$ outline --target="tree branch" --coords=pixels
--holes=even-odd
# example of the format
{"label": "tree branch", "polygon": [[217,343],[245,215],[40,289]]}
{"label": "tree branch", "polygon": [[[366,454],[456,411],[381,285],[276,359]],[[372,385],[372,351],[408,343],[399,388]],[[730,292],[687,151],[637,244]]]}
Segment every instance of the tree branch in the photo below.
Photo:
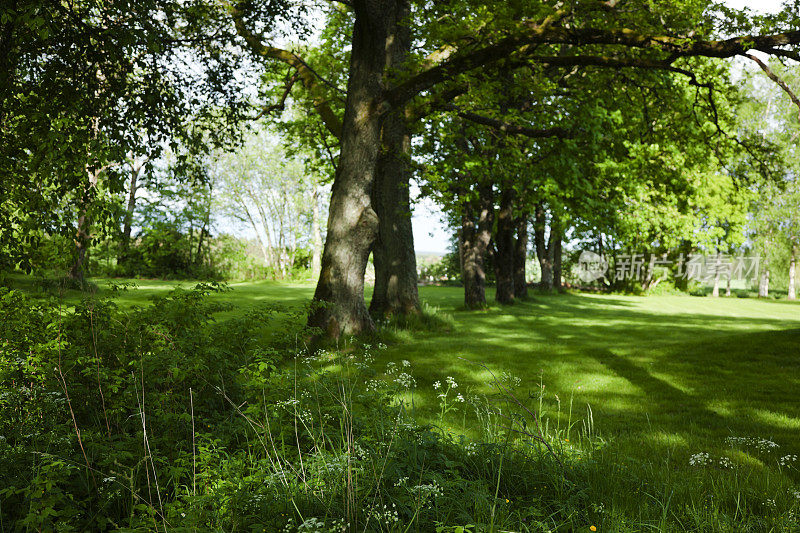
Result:
{"label": "tree branch", "polygon": [[769,78],[777,84],[789,97],[794,104],[798,109],[798,118],[800,121],[800,100],[784,80],[783,80],[772,71],[769,66],[757,57],[750,54],[742,54],[746,57],[756,62]]}
{"label": "tree branch", "polygon": [[280,61],[294,68],[299,78],[311,96],[312,103],[322,119],[327,129],[337,138],[341,137],[342,121],[329,105],[329,99],[322,88],[318,75],[298,55],[290,51],[270,46],[263,43],[261,38],[250,30],[246,25],[241,10],[233,5],[228,5],[229,11],[233,19],[237,32],[245,41],[253,53],[262,57]]}
{"label": "tree branch", "polygon": [[[669,64],[679,57],[694,57],[698,56],[724,58],[742,54],[751,48],[774,53],[776,48],[783,45],[800,43],[800,30],[771,35],[759,36],[748,35],[719,41],[707,41],[667,36],[656,36],[644,34],[629,29],[607,30],[588,28],[562,28],[527,22],[519,33],[479,49],[454,54],[439,64],[431,67],[410,78],[403,83],[385,92],[384,99],[391,107],[401,105],[421,92],[443,81],[485,65],[513,56],[521,58],[532,55],[538,46],[559,44],[574,45],[611,45],[629,48],[649,49],[670,54],[665,60]],[[603,66],[620,66],[611,64]]]}
{"label": "tree branch", "polygon": [[540,128],[534,128],[518,125],[477,114],[473,112],[461,110],[458,106],[450,104],[443,106],[444,110],[455,111],[458,116],[466,120],[492,128],[508,134],[515,134],[522,135],[533,138],[549,138],[556,137],[561,139],[574,137],[574,133],[562,127]]}
{"label": "tree branch", "polygon": [[406,114],[407,120],[411,123],[415,122],[437,111],[444,109],[445,106],[449,104],[457,97],[469,91],[469,84],[465,83],[453,86],[433,94],[417,105],[407,107]]}
{"label": "tree branch", "polygon": [[263,107],[262,110],[253,120],[257,120],[266,115],[270,114],[275,111],[283,111],[285,108],[285,103],[294,85],[299,78],[298,74],[296,73],[288,79],[285,86],[284,91],[278,103]]}

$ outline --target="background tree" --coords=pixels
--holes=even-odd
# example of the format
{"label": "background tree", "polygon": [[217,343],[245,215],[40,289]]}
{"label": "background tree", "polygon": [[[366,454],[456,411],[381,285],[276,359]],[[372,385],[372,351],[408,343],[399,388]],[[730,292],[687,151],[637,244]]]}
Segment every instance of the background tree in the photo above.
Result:
{"label": "background tree", "polygon": [[223,213],[247,225],[254,233],[266,265],[274,269],[280,278],[286,277],[294,266],[298,249],[311,248],[312,264],[318,266],[322,249],[320,230],[324,208],[325,188],[319,177],[309,173],[301,161],[287,158],[272,133],[265,129],[261,129],[248,137],[242,147],[234,153],[220,153],[211,164],[211,178],[217,185],[217,198]]}

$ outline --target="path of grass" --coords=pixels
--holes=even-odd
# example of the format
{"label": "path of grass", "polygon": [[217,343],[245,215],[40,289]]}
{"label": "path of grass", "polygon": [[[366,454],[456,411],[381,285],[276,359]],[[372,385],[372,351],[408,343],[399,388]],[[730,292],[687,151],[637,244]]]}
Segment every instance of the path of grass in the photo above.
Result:
{"label": "path of grass", "polygon": [[572,395],[574,410],[582,416],[588,403],[592,407],[596,429],[632,451],[663,452],[665,447],[687,454],[722,447],[725,436],[755,436],[771,438],[797,454],[800,446],[800,305],[747,299],[718,299],[671,296],[641,297],[590,295],[536,295],[528,302],[481,312],[455,311],[461,297],[459,289],[425,288],[422,297],[454,315],[457,331],[453,334],[430,334],[391,348],[383,355],[388,359],[408,359],[413,363],[420,393],[418,403],[434,408],[433,382],[452,374],[461,384],[461,388],[490,393],[486,371],[469,362],[480,362],[497,372],[508,371],[523,379],[528,390],[535,390],[542,379],[551,411],[557,409],[556,396],[560,398],[564,412]]}
{"label": "path of grass", "polygon": [[[592,408],[596,430],[613,441],[616,448],[633,455],[667,454],[685,458],[694,452],[723,449],[726,436],[753,436],[773,439],[788,453],[800,452],[800,305],[786,302],[671,296],[636,297],[599,295],[534,295],[529,301],[473,313],[461,310],[461,288],[424,287],[420,290],[423,301],[454,317],[454,332],[418,333],[380,353],[379,364],[406,359],[411,362],[417,383],[415,404],[424,419],[435,420],[438,404],[432,383],[451,375],[460,383],[459,392],[486,394],[493,392],[487,372],[473,363],[484,364],[497,373],[510,372],[523,380],[523,389],[537,395],[540,381],[545,385],[545,405],[554,416],[560,399],[563,420],[571,397],[576,418],[585,415],[587,403]],[[215,297],[242,308],[263,302],[300,306],[312,296],[313,286],[307,284],[231,283],[233,291]],[[139,280],[138,289],[121,294],[118,301],[123,306],[143,304],[149,297],[185,283]],[[99,280],[101,291],[108,282]]]}

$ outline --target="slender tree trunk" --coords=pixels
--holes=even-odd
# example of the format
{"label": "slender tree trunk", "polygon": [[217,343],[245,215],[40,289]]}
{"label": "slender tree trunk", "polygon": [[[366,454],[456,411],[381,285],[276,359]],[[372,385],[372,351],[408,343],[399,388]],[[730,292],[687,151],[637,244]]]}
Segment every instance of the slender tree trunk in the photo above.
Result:
{"label": "slender tree trunk", "polygon": [[131,159],[131,169],[129,183],[128,199],[123,219],[122,238],[119,254],[117,260],[118,265],[123,265],[127,262],[130,249],[130,241],[132,229],[132,222],[136,204],[136,195],[138,188],[138,179],[141,168],[141,165],[137,165],[136,161]]}
{"label": "slender tree trunk", "polygon": [[78,218],[76,231],[74,241],[75,247],[73,260],[67,277],[82,286],[85,282],[87,254],[90,240],[90,225],[88,215],[84,209]]}
{"label": "slender tree trunk", "polygon": [[682,266],[683,270],[683,275],[677,276],[674,277],[674,284],[677,289],[683,291],[688,291],[689,280],[686,274],[686,270],[685,261],[687,261],[692,252],[693,246],[690,240],[682,240],[678,250],[682,255],[684,262]]}
{"label": "slender tree trunk", "polygon": [[758,296],[760,298],[767,298],[769,295],[769,269],[765,268],[762,272],[759,285]]}
{"label": "slender tree trunk", "polygon": [[545,240],[546,216],[544,205],[540,203],[535,207],[534,234],[534,238],[537,258],[540,265],[541,275],[540,288],[549,291],[553,290],[554,280],[553,272],[554,248],[552,245],[553,237],[552,227],[549,239],[550,243],[549,247]]}
{"label": "slender tree trunk", "polygon": [[730,298],[731,294],[731,281],[730,272],[729,274],[726,281],[726,291],[725,296]]}
{"label": "slender tree trunk", "polygon": [[496,293],[495,298],[498,303],[505,304],[513,304],[515,297],[514,272],[514,233],[513,202],[513,189],[506,189],[501,196],[500,204],[497,214],[495,243],[496,247],[494,261],[496,281]]}
{"label": "slender tree trunk", "polygon": [[210,222],[207,218],[200,230],[197,249],[195,257],[195,261],[198,265],[202,260],[202,249],[204,241],[204,237],[208,235],[207,228]]}
{"label": "slender tree trunk", "polygon": [[269,248],[266,246],[253,217],[244,199],[240,199],[240,204],[248,219],[255,234],[257,243],[262,253],[265,266],[271,266],[271,260]]}
{"label": "slender tree trunk", "polygon": [[308,325],[322,329],[328,336],[337,337],[341,334],[356,334],[373,330],[375,326],[364,303],[364,277],[369,255],[378,231],[378,219],[371,205],[370,193],[373,186],[380,142],[381,115],[377,106],[382,89],[382,81],[386,59],[385,49],[395,2],[369,2],[362,0],[354,2],[355,13],[347,94],[341,141],[340,159],[332,189],[326,240],[321,263],[321,272],[313,300],[321,304],[310,313]]}
{"label": "slender tree trunk", "polygon": [[[273,268],[273,272],[279,272],[280,266],[280,258],[276,256],[276,249],[273,245],[272,240],[271,227],[266,212],[262,203],[252,190],[248,189],[247,193],[251,200],[255,206],[259,216],[264,235],[265,241],[261,241],[260,234],[255,230],[260,243],[265,251],[265,257],[267,265]],[[247,213],[253,224],[251,215],[248,208]]]}
{"label": "slender tree trunk", "polygon": [[796,266],[798,251],[798,246],[796,242],[793,242],[791,248],[791,255],[790,260],[789,273],[788,294],[787,296],[788,300],[796,300]]}
{"label": "slender tree trunk", "polygon": [[312,234],[313,244],[312,259],[312,276],[316,277],[319,276],[320,271],[322,247],[322,239],[320,227],[319,191],[315,188],[312,199],[313,203],[312,214]]}
{"label": "slender tree trunk", "polygon": [[556,290],[562,290],[562,241],[563,231],[560,220],[554,216],[551,227],[550,245],[552,249],[553,277],[553,288]]}
{"label": "slender tree trunk", "polygon": [[[372,203],[379,220],[378,233],[373,250],[375,273],[375,284],[369,311],[373,317],[385,317],[396,315],[418,314],[421,308],[418,293],[418,283],[411,217],[409,182],[411,174],[410,164],[411,142],[403,109],[397,109],[385,118],[382,129],[381,152],[378,158],[374,185],[372,193]],[[387,47],[387,67],[394,76],[410,54],[411,39],[408,21],[410,6],[408,0],[398,0],[393,23],[392,36]]]}
{"label": "slender tree trunk", "polygon": [[100,171],[99,169],[87,167],[88,179],[86,183],[82,197],[75,236],[73,240],[75,245],[73,262],[68,273],[69,279],[77,282],[81,287],[84,285],[86,276],[88,250],[91,240],[91,228],[92,224],[89,211],[93,196],[98,183]]}
{"label": "slender tree trunk", "polygon": [[471,205],[467,204],[462,218],[461,241],[460,246],[463,259],[462,274],[465,292],[465,306],[470,309],[476,309],[486,307],[485,289],[485,260],[491,237],[491,230],[493,223],[493,201],[491,187],[481,187],[478,205],[477,223]]}
{"label": "slender tree trunk", "polygon": [[713,286],[711,296],[716,298],[719,297],[719,288],[720,274],[721,256],[717,250],[717,255],[715,263],[715,274]]}
{"label": "slender tree trunk", "polygon": [[528,226],[529,218],[527,213],[519,216],[515,222],[517,236],[514,243],[514,293],[517,298],[526,298],[528,295],[526,269],[528,241]]}
{"label": "slender tree trunk", "polygon": [[[97,186],[101,170],[93,159],[93,155],[90,150],[87,154],[87,161],[85,167],[87,177],[82,194],[77,223],[77,227],[74,242],[75,246],[74,257],[68,276],[72,280],[77,281],[82,288],[85,283],[87,255],[91,239],[91,230],[92,222],[90,216],[90,209]],[[91,139],[96,139],[99,132],[99,118],[95,115],[90,119]],[[94,91],[95,98],[99,98],[99,88]],[[96,76],[100,79],[99,70]]]}

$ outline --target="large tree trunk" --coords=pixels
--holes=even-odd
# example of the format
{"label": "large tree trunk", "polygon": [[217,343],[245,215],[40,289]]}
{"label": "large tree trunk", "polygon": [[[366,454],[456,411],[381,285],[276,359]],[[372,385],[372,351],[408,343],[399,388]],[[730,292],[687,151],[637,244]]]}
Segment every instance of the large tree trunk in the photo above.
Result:
{"label": "large tree trunk", "polygon": [[496,249],[494,259],[496,282],[496,293],[495,298],[498,303],[505,304],[510,304],[514,302],[515,295],[514,274],[514,231],[513,206],[513,190],[508,189],[503,191],[497,213],[495,244]]}
{"label": "large tree trunk", "polygon": [[789,269],[789,273],[788,292],[787,296],[788,300],[796,300],[796,266],[798,251],[798,246],[796,242],[793,242],[791,248],[791,253]]}
{"label": "large tree trunk", "polygon": [[341,334],[356,334],[373,330],[375,326],[364,303],[364,277],[370,251],[378,231],[378,219],[371,205],[370,196],[374,180],[380,142],[381,116],[378,106],[386,57],[385,49],[393,16],[393,2],[378,2],[356,1],[348,84],[342,133],[340,157],[332,189],[326,240],[322,258],[320,275],[314,297],[315,302],[321,303],[309,315],[309,325],[323,330],[328,336],[337,337]]}
{"label": "large tree trunk", "polygon": [[[411,142],[403,109],[397,109],[385,118],[382,129],[381,152],[378,158],[372,198],[372,204],[379,221],[378,234],[373,250],[375,273],[375,285],[369,311],[372,316],[381,318],[396,315],[416,314],[420,312],[418,284],[411,217],[409,183],[411,174],[410,163]],[[410,52],[411,40],[407,20],[409,13],[409,1],[399,0],[395,14],[393,34],[387,47],[387,69],[400,68]]]}
{"label": "large tree trunk", "polygon": [[313,246],[311,264],[312,276],[316,277],[320,274],[321,267],[322,239],[320,225],[319,192],[315,187],[312,197],[313,206],[312,207],[312,248]]}
{"label": "large tree trunk", "polygon": [[491,230],[493,223],[493,200],[491,187],[481,187],[478,208],[477,223],[470,203],[465,205],[462,221],[460,249],[462,260],[462,276],[465,292],[465,306],[470,309],[476,309],[486,307],[485,289],[485,259],[491,237]]}
{"label": "large tree trunk", "polygon": [[517,235],[514,244],[514,289],[515,297],[520,298],[526,298],[528,294],[527,285],[526,267],[528,242],[528,214],[523,214],[518,217],[515,223]]}

